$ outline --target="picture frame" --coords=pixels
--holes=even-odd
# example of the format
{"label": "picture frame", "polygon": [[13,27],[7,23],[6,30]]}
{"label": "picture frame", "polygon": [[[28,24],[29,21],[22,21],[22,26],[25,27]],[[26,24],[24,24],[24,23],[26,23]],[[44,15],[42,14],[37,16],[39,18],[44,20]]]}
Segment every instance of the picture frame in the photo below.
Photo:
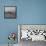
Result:
{"label": "picture frame", "polygon": [[17,10],[16,6],[4,6],[4,19],[16,19],[17,13],[16,14]]}
{"label": "picture frame", "polygon": [[[46,24],[18,24],[18,37],[19,39],[17,40],[20,42],[23,40],[25,41],[26,40],[27,41],[27,40],[31,40],[31,41],[46,41]],[[27,30],[28,30],[28,33]],[[40,35],[38,36],[38,35]],[[26,31],[26,32],[25,31]],[[26,34],[25,34],[26,33]],[[27,36],[27,37],[26,36]],[[26,38],[25,38],[26,37]]]}

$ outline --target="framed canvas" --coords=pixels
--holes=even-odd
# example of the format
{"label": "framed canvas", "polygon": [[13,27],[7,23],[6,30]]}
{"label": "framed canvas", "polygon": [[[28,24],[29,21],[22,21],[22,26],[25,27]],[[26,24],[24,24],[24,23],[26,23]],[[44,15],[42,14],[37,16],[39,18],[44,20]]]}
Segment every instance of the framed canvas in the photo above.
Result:
{"label": "framed canvas", "polygon": [[16,6],[4,6],[4,19],[16,19],[16,15],[17,17],[16,12]]}

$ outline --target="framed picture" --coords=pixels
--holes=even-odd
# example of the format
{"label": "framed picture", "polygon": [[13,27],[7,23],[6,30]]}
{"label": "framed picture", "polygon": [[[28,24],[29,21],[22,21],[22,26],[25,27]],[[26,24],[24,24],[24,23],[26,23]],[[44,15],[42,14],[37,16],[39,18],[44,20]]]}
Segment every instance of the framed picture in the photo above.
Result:
{"label": "framed picture", "polygon": [[46,25],[44,24],[19,24],[18,27],[18,33],[19,43],[21,40],[25,40],[38,41],[46,41]]}
{"label": "framed picture", "polygon": [[4,9],[4,19],[16,19],[16,15],[17,17],[16,12],[16,6],[5,6]]}

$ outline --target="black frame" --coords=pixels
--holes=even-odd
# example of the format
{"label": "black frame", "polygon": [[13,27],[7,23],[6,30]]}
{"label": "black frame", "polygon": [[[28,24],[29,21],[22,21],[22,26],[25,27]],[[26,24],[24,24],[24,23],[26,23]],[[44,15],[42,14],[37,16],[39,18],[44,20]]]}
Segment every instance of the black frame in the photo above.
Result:
{"label": "black frame", "polygon": [[[17,7],[15,6],[4,6],[4,19],[16,19],[17,17]],[[15,14],[15,17],[6,17],[5,14],[5,7],[15,7],[15,12],[16,10]]]}

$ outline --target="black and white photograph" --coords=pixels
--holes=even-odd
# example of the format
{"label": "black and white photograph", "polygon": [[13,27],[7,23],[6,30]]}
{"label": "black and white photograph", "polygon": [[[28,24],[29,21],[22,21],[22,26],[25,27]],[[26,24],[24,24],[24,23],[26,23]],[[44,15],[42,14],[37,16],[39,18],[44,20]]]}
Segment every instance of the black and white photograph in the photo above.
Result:
{"label": "black and white photograph", "polygon": [[9,19],[16,19],[16,6],[5,6],[4,9],[4,18]]}

